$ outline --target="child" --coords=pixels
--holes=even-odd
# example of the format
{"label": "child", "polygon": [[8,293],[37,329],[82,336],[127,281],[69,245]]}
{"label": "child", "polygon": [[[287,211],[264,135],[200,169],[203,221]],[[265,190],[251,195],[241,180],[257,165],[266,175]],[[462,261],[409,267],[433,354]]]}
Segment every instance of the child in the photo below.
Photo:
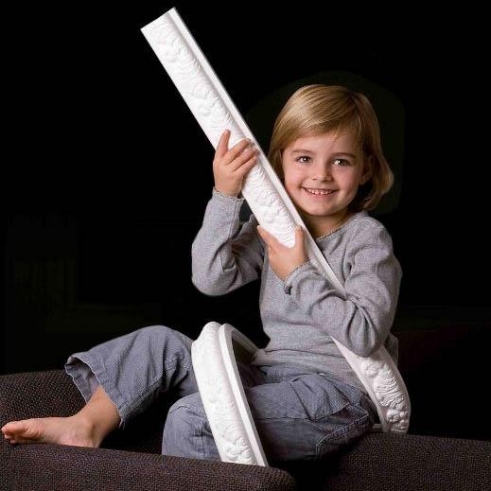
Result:
{"label": "child", "polygon": [[[347,292],[344,299],[323,275],[308,261],[302,228],[297,229],[294,247],[285,247],[259,225],[253,214],[245,224],[239,222],[242,182],[257,161],[257,150],[246,139],[228,148],[230,132],[223,132],[213,160],[214,186],[201,227],[192,245],[192,276],[194,285],[206,295],[222,295],[254,280],[261,279],[260,310],[263,327],[270,340],[265,348],[257,351],[250,366],[241,368],[246,395],[267,457],[270,462],[322,458],[369,431],[377,418],[375,409],[358,378],[336,346],[333,338],[360,356],[367,357],[384,343],[392,356],[397,360],[397,343],[390,333],[398,298],[402,270],[393,252],[391,237],[381,223],[368,215],[392,185],[392,173],[383,155],[377,118],[367,97],[339,86],[309,85],[296,90],[279,114],[272,132],[269,159],[307,227]],[[87,402],[80,412],[68,418],[40,418],[7,423],[1,431],[12,443],[46,442],[98,448],[107,434],[147,408],[161,392],[171,391],[178,399],[167,414],[161,451],[165,454],[208,459],[220,459],[199,396],[190,356],[191,338],[164,326],[150,326],[101,344],[85,352],[70,355],[65,367]]]}

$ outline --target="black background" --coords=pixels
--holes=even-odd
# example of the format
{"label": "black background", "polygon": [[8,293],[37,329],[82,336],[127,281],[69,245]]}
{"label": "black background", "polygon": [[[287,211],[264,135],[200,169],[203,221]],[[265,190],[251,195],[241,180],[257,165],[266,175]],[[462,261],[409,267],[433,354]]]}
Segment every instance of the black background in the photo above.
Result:
{"label": "black background", "polygon": [[[2,160],[3,308],[0,370],[6,373],[60,367],[70,352],[86,349],[94,343],[150,323],[162,323],[194,335],[210,319],[235,324],[260,342],[262,336],[252,327],[257,320],[255,284],[225,298],[207,298],[195,291],[190,282],[190,245],[198,229],[213,184],[211,169],[213,149],[139,29],[175,6],[241,113],[246,115],[283,85],[326,71],[343,71],[383,87],[401,102],[404,112],[404,148],[398,207],[381,217],[391,233],[404,273],[400,302],[400,328],[418,327],[415,319],[432,317],[489,321],[489,131],[487,57],[481,25],[482,13],[445,10],[431,15],[414,7],[380,11],[305,2],[265,7],[266,2],[140,2],[89,2],[60,6],[19,4],[17,11],[4,16],[9,32],[4,68],[3,155]],[[44,275],[54,279],[53,285],[35,276]],[[59,273],[45,273],[50,267]]]}

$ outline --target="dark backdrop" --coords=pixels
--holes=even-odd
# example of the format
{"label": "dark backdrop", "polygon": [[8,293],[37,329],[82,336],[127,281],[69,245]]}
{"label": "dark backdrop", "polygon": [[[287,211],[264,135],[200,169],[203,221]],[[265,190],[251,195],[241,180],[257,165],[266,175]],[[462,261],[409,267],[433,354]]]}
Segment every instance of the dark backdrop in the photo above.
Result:
{"label": "dark backdrop", "polygon": [[[489,166],[486,58],[479,13],[443,11],[437,15],[398,7],[398,11],[359,10],[305,2],[263,10],[264,2],[230,2],[220,6],[207,2],[138,2],[88,2],[62,7],[20,5],[7,19],[12,29],[7,48],[2,177],[3,299],[0,371],[5,373],[61,367],[70,352],[85,349],[97,342],[148,324],[162,323],[196,336],[208,319],[235,324],[259,343],[264,340],[257,328],[257,285],[251,285],[225,298],[207,298],[195,291],[190,280],[190,247],[212,189],[212,147],[139,29],[175,5],[239,110],[250,120],[251,129],[261,135],[268,131],[257,114],[280,88],[319,73],[334,72],[381,87],[393,97],[398,118],[395,124],[384,120],[384,134],[397,139],[397,206],[379,217],[391,231],[404,272],[397,326],[409,329],[419,318],[490,320],[487,170]],[[379,108],[390,115],[394,108]]]}

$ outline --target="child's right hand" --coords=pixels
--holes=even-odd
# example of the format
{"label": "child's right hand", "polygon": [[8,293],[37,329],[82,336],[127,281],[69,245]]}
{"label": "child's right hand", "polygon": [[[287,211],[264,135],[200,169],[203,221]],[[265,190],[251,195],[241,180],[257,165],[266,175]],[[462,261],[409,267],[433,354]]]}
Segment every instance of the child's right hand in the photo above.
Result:
{"label": "child's right hand", "polygon": [[299,266],[308,261],[308,256],[306,250],[304,229],[298,225],[295,230],[295,242],[292,247],[288,247],[280,243],[274,236],[261,226],[258,226],[257,229],[259,234],[264,241],[266,246],[271,267],[277,276],[283,281]]}
{"label": "child's right hand", "polygon": [[246,139],[242,140],[237,143],[230,149],[228,147],[230,136],[230,130],[225,130],[220,139],[217,146],[213,163],[213,171],[216,191],[232,196],[238,196],[242,189],[243,180],[247,174],[257,162],[258,149],[253,148],[251,141]]}

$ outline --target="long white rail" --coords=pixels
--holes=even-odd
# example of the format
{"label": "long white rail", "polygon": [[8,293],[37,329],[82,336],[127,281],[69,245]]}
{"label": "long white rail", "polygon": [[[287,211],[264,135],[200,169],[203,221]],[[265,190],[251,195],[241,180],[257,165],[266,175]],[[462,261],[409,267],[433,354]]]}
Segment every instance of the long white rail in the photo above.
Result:
{"label": "long white rail", "polygon": [[[345,289],[333,272],[326,259],[305,227],[301,218],[259,144],[176,10],[173,8],[140,29],[213,146],[217,146],[219,139],[225,129],[231,130],[231,145],[243,138],[250,138],[259,150],[258,163],[251,171],[244,182],[243,195],[259,223],[282,243],[290,247],[294,245],[296,225],[301,225],[305,231],[307,252],[310,260],[344,297]],[[409,427],[410,401],[406,387],[397,367],[385,347],[381,347],[378,351],[368,358],[358,356],[334,339],[336,344],[357,375],[376,405],[382,430],[405,433]]]}

